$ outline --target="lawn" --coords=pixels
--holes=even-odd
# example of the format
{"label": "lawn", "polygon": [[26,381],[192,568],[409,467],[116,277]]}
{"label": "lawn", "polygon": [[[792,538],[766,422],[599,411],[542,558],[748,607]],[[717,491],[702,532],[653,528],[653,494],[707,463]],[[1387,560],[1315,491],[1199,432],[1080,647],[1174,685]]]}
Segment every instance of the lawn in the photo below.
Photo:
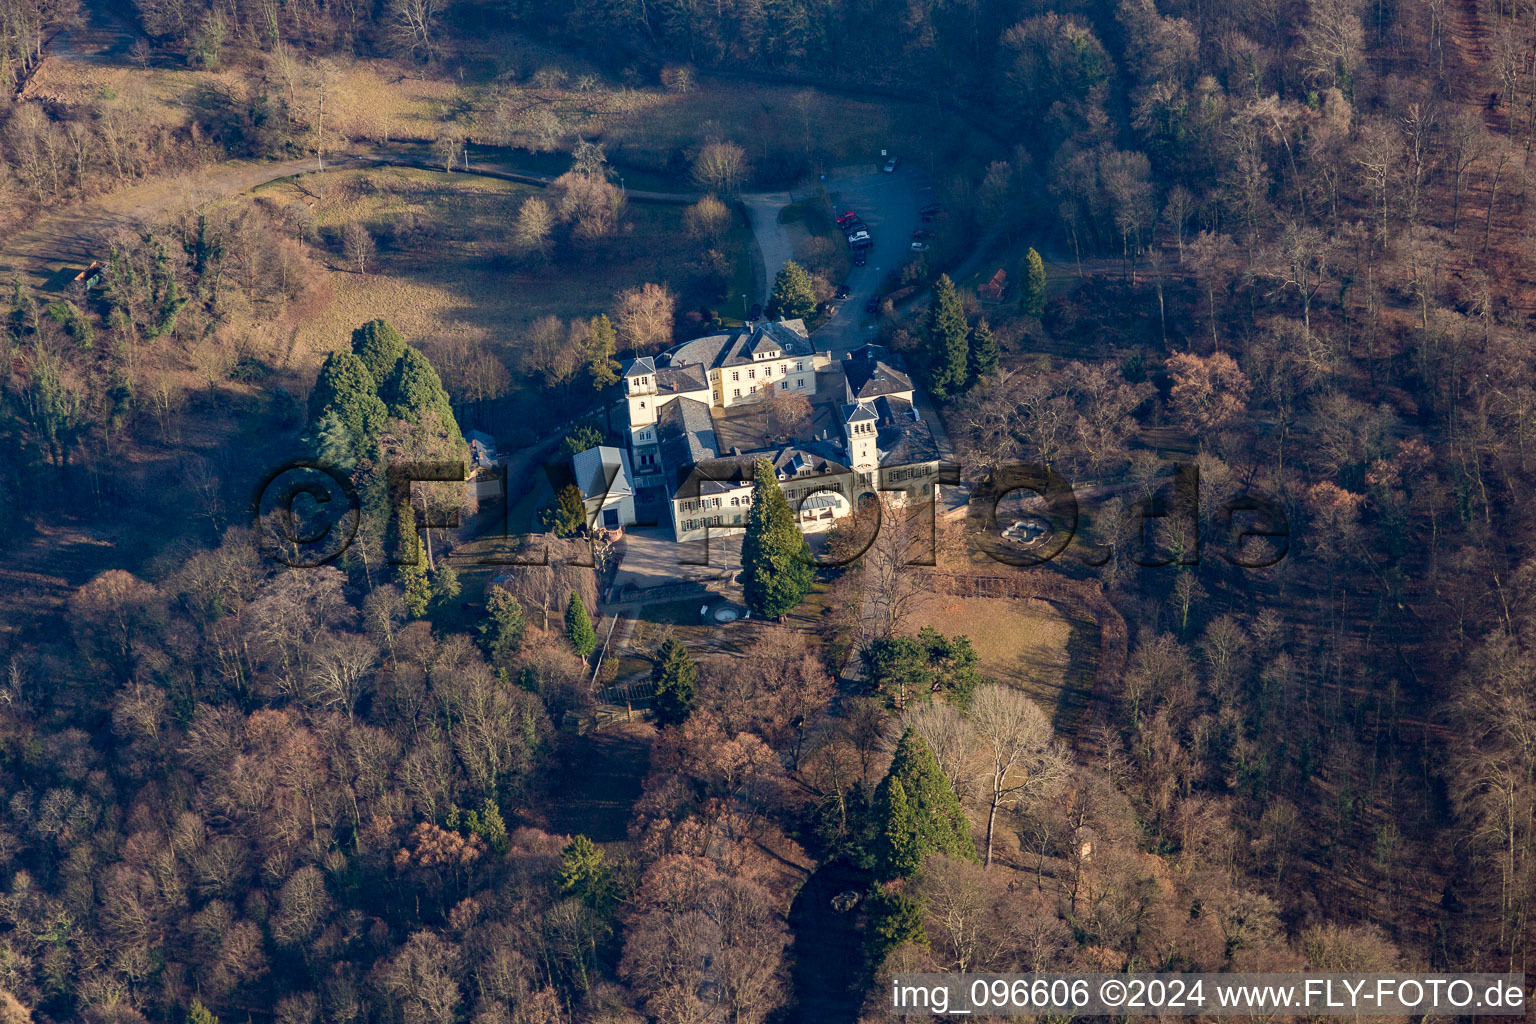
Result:
{"label": "lawn", "polygon": [[1096,626],[1092,621],[1069,619],[1053,605],[1043,601],[960,597],[930,593],[920,597],[907,622],[914,631],[928,625],[948,635],[967,635],[979,657],[982,674],[1020,688],[1052,712],[1058,731],[1070,732],[1080,711],[1087,705],[1092,685],[1092,653],[1096,639]]}

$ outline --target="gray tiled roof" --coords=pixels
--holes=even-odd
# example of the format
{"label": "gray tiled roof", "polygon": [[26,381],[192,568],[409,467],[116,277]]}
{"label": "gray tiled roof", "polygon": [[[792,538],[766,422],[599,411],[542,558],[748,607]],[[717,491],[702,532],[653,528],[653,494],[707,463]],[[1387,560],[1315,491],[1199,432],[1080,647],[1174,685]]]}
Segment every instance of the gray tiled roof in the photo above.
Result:
{"label": "gray tiled roof", "polygon": [[726,332],[694,339],[672,348],[661,357],[665,364],[675,367],[687,364],[700,364],[709,369],[753,363],[752,353],[762,348],[779,348],[785,356],[810,356],[814,349],[807,336],[802,320],[786,320],[777,322],[760,322]]}
{"label": "gray tiled roof", "polygon": [[633,494],[632,478],[627,451],[616,447],[598,446],[579,453],[572,458],[573,473],[584,500],[602,497],[613,498]]}
{"label": "gray tiled roof", "polygon": [[703,368],[695,364],[673,367],[662,367],[655,371],[659,393],[683,393],[708,390],[709,385]]}
{"label": "gray tiled roof", "polygon": [[865,401],[885,395],[913,392],[914,388],[911,378],[904,371],[904,366],[899,357],[880,346],[866,345],[844,359],[843,367],[849,390],[856,400]]}
{"label": "gray tiled roof", "polygon": [[894,396],[883,396],[873,403],[879,420],[876,441],[882,466],[898,466],[936,461],[942,455],[929,423],[918,418],[913,405],[904,399]]}
{"label": "gray tiled roof", "polygon": [[704,460],[693,466],[679,468],[676,479],[679,485],[674,493],[677,497],[705,496],[737,488],[747,481],[758,458],[767,458],[783,482],[788,483],[796,479],[849,473],[841,448],[828,442],[808,441]]}
{"label": "gray tiled roof", "polygon": [[704,403],[688,398],[678,398],[662,406],[657,425],[661,463],[669,479],[681,469],[707,459],[718,457],[719,448],[709,407]]}
{"label": "gray tiled roof", "polygon": [[632,359],[623,365],[622,372],[624,376],[632,376],[638,374],[654,374],[656,370],[655,360],[650,356]]}

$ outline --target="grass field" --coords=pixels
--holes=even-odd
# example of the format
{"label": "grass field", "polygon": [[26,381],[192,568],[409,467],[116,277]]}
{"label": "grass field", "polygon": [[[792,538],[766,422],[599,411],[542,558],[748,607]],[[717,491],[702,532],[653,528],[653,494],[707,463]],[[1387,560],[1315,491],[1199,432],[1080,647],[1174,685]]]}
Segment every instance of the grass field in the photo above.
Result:
{"label": "grass field", "polygon": [[931,593],[920,598],[907,623],[913,631],[927,625],[949,635],[967,635],[979,657],[982,674],[1020,688],[1052,712],[1058,731],[1070,732],[1081,709],[1087,705],[1092,685],[1092,654],[1097,632],[1092,620],[1071,620],[1055,607],[1045,601],[958,597]]}
{"label": "grass field", "polygon": [[[682,309],[709,301],[692,266],[698,246],[683,233],[681,208],[631,203],[624,235],[601,243],[589,254],[561,253],[550,265],[534,270],[521,269],[510,257],[509,232],[520,204],[539,188],[492,179],[411,169],[334,172],[318,183],[312,175],[271,183],[254,194],[282,204],[300,202],[312,209],[319,230],[333,234],[350,221],[363,224],[381,240],[379,255],[367,274],[358,274],[335,257],[329,275],[332,297],[328,305],[299,329],[298,344],[311,353],[324,353],[345,342],[356,325],[376,317],[388,318],[415,342],[460,336],[510,357],[519,346],[521,330],[540,316],[588,317],[611,309],[616,292],[650,281],[668,283],[682,295]],[[734,265],[733,279],[751,279],[751,238],[745,224],[737,224],[719,245]],[[390,244],[392,228],[409,212],[430,226],[431,238],[411,250]]]}

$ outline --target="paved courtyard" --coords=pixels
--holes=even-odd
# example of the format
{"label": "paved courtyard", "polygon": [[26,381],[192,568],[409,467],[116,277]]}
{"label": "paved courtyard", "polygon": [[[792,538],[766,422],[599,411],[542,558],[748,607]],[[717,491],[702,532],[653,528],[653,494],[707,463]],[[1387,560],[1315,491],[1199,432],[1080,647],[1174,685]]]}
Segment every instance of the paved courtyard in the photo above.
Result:
{"label": "paved courtyard", "polygon": [[642,590],[683,582],[706,582],[729,576],[740,569],[742,533],[723,533],[703,541],[679,543],[673,540],[670,527],[631,527],[625,531],[623,558],[614,580],[615,587],[628,585]]}

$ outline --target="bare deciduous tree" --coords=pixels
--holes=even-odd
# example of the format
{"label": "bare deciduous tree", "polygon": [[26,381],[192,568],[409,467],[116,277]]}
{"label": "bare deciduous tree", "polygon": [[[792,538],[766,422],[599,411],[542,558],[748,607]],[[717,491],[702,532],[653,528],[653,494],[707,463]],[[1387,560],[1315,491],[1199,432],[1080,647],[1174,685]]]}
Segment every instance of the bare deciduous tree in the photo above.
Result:
{"label": "bare deciduous tree", "polygon": [[977,690],[968,716],[986,768],[983,775],[984,797],[988,811],[984,864],[991,865],[996,821],[999,809],[1029,798],[1044,795],[1065,780],[1070,770],[1070,758],[1054,739],[1053,730],[1045,714],[1028,696],[1011,687],[991,684]]}
{"label": "bare deciduous tree", "polygon": [[647,282],[640,287],[623,291],[616,297],[614,323],[621,342],[638,353],[657,351],[671,345],[677,296],[669,287]]}

